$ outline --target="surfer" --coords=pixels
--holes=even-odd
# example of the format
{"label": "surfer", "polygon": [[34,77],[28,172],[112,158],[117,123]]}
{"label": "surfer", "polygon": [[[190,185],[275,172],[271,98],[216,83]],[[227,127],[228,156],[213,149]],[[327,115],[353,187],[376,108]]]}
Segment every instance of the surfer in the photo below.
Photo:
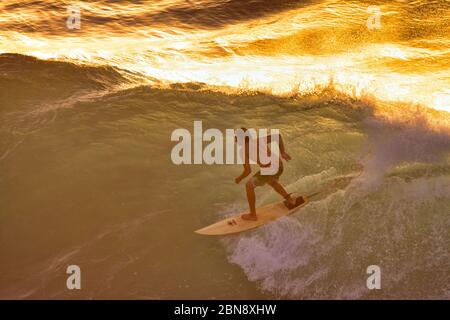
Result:
{"label": "surfer", "polygon": [[[283,172],[283,163],[277,156],[275,161],[279,161],[278,169],[275,174],[263,175],[260,170],[249,179],[246,184],[246,191],[250,212],[250,213],[241,215],[241,218],[245,220],[257,220],[256,210],[255,205],[256,203],[255,188],[267,184],[270,186],[285,199],[285,204],[290,210],[304,202],[303,197],[293,198],[278,181]],[[250,147],[250,138],[246,134],[245,139],[245,159],[243,165],[244,169],[241,175],[235,178],[235,182],[238,184],[251,173],[251,169],[249,151]],[[274,135],[269,135],[262,140],[262,137],[257,137],[256,140],[257,151],[261,146],[266,146],[267,150],[267,154],[271,154],[270,144]],[[277,138],[281,157],[287,161],[291,161],[291,156],[286,151],[281,134],[279,134]],[[257,160],[256,162],[260,168],[266,168],[271,166],[271,163],[266,164],[262,164],[259,156],[260,152],[258,152]],[[247,128],[241,128],[242,131],[246,132]]]}

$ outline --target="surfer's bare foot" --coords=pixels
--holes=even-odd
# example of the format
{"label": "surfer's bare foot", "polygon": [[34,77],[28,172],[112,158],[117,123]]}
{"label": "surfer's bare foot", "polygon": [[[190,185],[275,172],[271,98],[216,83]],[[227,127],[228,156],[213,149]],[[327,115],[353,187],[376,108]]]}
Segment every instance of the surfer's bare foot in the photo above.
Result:
{"label": "surfer's bare foot", "polygon": [[285,205],[288,209],[292,209],[298,206],[303,203],[304,203],[304,200],[302,196],[297,197],[293,198],[289,196],[289,198],[288,196],[284,202]]}
{"label": "surfer's bare foot", "polygon": [[289,195],[288,196],[285,201],[285,204],[288,206],[295,207],[296,203],[296,198],[294,198]]}
{"label": "surfer's bare foot", "polygon": [[241,218],[244,220],[256,221],[257,219],[257,218],[256,214],[251,214],[252,213],[248,214],[245,214],[241,215]]}

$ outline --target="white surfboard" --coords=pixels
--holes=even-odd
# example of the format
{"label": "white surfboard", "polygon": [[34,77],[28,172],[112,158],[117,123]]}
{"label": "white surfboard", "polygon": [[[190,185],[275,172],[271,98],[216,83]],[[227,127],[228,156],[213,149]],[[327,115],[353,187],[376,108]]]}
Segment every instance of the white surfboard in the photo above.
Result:
{"label": "white surfboard", "polygon": [[[224,235],[242,232],[245,231],[256,228],[269,223],[281,217],[291,214],[307,205],[310,197],[318,193],[307,196],[303,196],[304,202],[298,206],[292,209],[287,208],[284,203],[284,200],[261,207],[256,209],[257,217],[257,221],[246,220],[242,219],[241,215],[248,212],[248,210],[237,214],[231,217],[227,218],[208,226],[195,231],[196,233],[204,235]],[[291,196],[298,197],[302,195],[295,193]]]}

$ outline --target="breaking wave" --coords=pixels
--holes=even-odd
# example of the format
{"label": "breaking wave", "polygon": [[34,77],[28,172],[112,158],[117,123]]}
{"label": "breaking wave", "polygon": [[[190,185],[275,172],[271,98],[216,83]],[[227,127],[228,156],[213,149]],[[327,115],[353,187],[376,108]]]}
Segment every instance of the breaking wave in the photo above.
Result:
{"label": "breaking wave", "polygon": [[[447,113],[407,104],[382,102],[368,96],[359,98],[340,92],[330,84],[308,91],[276,96],[267,92],[215,87],[200,83],[145,85],[138,81],[133,82],[126,72],[110,67],[92,67],[15,55],[0,55],[1,180],[2,223],[0,251],[7,270],[0,270],[2,287],[11,287],[17,277],[40,269],[47,279],[44,287],[37,276],[22,281],[16,297],[66,297],[66,293],[56,288],[60,277],[48,271],[47,261],[71,263],[79,257],[96,278],[98,285],[89,297],[121,297],[124,293],[107,290],[113,281],[131,289],[130,298],[154,296],[148,288],[157,288],[158,297],[193,297],[215,291],[214,297],[246,297],[232,288],[243,280],[234,274],[229,282],[213,278],[208,271],[211,262],[220,265],[222,248],[201,241],[189,232],[222,216],[246,208],[244,190],[231,181],[240,169],[234,166],[174,166],[170,160],[170,133],[177,128],[191,128],[193,121],[201,119],[207,128],[263,127],[280,129],[293,159],[287,166],[281,181],[292,191],[324,190],[318,198],[299,212],[251,232],[223,238],[220,244],[226,248],[228,261],[242,270],[251,284],[255,283],[263,297],[310,298],[449,298],[450,196],[450,138]],[[144,227],[131,229],[126,241],[101,242],[100,248],[81,245],[116,226],[139,220],[148,210],[162,214],[148,216]],[[365,286],[366,268],[373,264],[380,265],[383,275],[382,290],[368,291]],[[261,188],[258,192],[258,205],[278,199],[269,189]],[[102,266],[117,265],[106,272],[98,269],[98,253],[102,251]],[[183,279],[177,278],[186,273],[186,260],[194,271]],[[33,243],[34,260],[28,258],[29,243]],[[199,283],[210,286],[208,290],[194,290]],[[135,279],[145,279],[149,286],[143,286]]]}

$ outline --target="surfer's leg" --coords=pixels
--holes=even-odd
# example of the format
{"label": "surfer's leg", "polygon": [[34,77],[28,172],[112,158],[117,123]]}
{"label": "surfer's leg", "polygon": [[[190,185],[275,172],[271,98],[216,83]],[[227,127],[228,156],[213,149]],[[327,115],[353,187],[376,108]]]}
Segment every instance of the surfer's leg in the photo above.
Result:
{"label": "surfer's leg", "polygon": [[292,196],[288,193],[286,191],[282,185],[275,179],[271,179],[268,183],[271,187],[285,199],[293,205],[295,205],[295,199],[291,197]]}
{"label": "surfer's leg", "polygon": [[247,198],[250,210],[250,214],[244,214],[240,217],[245,220],[257,220],[255,204],[256,200],[255,191],[255,187],[251,179],[246,184],[246,188]]}

